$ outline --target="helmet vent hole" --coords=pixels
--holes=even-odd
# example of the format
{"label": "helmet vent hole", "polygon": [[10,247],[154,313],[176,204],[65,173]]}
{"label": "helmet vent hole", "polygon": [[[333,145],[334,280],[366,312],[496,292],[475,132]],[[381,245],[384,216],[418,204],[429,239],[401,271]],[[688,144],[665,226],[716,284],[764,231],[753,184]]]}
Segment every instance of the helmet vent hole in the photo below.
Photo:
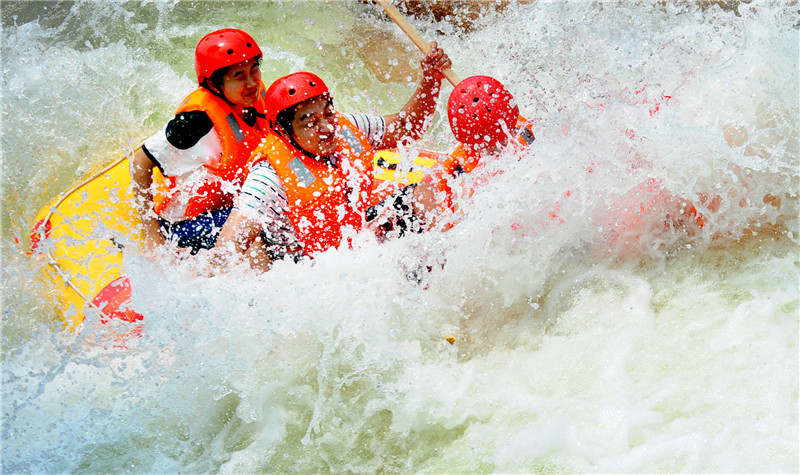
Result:
{"label": "helmet vent hole", "polygon": [[289,95],[293,95],[297,92],[296,91],[294,88],[290,88],[288,92]]}
{"label": "helmet vent hole", "polygon": [[234,50],[232,49],[228,49],[227,52],[228,55],[232,55],[234,52]]}

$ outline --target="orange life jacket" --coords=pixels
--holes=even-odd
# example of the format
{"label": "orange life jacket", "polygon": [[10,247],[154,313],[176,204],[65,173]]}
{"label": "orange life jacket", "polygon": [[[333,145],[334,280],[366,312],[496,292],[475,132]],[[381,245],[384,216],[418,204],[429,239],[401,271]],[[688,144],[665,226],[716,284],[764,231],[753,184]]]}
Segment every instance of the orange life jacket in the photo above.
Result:
{"label": "orange life jacket", "polygon": [[378,203],[379,197],[374,191],[373,160],[375,151],[363,133],[353,124],[338,113],[337,147],[336,152],[337,162],[336,166],[307,156],[298,150],[284,138],[272,133],[254,151],[250,167],[262,160],[268,160],[280,179],[288,201],[287,216],[292,224],[306,254],[311,255],[340,245],[346,228],[358,233],[364,226],[366,209]]}
{"label": "orange life jacket", "polygon": [[[471,173],[478,165],[480,161],[480,155],[471,149],[460,144],[450,155],[450,158],[446,160],[443,166],[445,173],[450,175],[454,175],[458,172],[460,167],[462,172]],[[529,146],[535,139],[532,128],[532,123],[520,116],[514,136],[522,146]]]}
{"label": "orange life jacket", "polygon": [[[245,167],[253,151],[269,129],[265,119],[258,117],[254,128],[243,123],[230,104],[201,86],[185,98],[175,113],[194,111],[206,111],[221,141],[223,154],[219,162],[202,165],[211,171],[212,176],[192,189],[183,218],[188,220],[210,211],[233,205],[233,200],[245,177]],[[176,195],[178,187],[175,177],[165,177],[154,169],[154,178],[157,190],[154,197],[155,210],[157,214],[161,214]],[[254,106],[259,113],[265,111],[265,98],[266,90],[262,82],[259,87],[259,100]]]}
{"label": "orange life jacket", "polygon": [[[454,209],[453,198],[453,192],[448,182],[448,178],[456,175],[460,172],[467,173],[471,173],[480,163],[481,154],[459,143],[457,148],[451,153],[449,158],[443,163],[443,173],[439,178],[437,185],[438,191],[445,193],[445,197],[442,203],[442,208]],[[520,145],[519,146],[525,147],[531,144],[535,139],[532,128],[532,123],[520,116],[517,124],[516,131],[514,135]]]}

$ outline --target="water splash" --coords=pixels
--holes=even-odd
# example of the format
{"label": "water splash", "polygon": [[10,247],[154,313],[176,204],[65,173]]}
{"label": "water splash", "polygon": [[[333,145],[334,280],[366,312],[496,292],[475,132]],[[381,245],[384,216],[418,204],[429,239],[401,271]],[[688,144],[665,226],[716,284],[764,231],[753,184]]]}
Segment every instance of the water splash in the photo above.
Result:
{"label": "water splash", "polygon": [[[380,245],[364,235],[358,249],[326,252],[313,264],[278,263],[269,274],[238,273],[205,278],[191,262],[168,266],[126,254],[135,308],[146,316],[146,330],[124,350],[104,344],[104,328],[89,321],[80,336],[61,333],[30,277],[36,272],[21,249],[3,246],[3,464],[7,471],[256,472],[544,472],[717,472],[797,472],[797,286],[798,90],[796,6],[774,2],[736,5],[537,2],[509,6],[500,17],[485,15],[466,33],[444,23],[416,22],[425,36],[439,41],[451,56],[461,77],[487,73],[505,82],[536,126],[537,142],[524,156],[501,156],[481,175],[463,177],[464,187],[475,189],[457,226],[448,233],[428,233]],[[387,113],[410,94],[410,49],[400,48],[379,71],[403,69],[399,74],[372,74],[353,46],[371,34],[355,24],[396,32],[369,4],[77,3],[3,5],[4,228],[24,238],[35,210],[134,138],[141,139],[161,123],[192,85],[190,58],[195,38],[214,28],[236,24],[254,32],[265,52],[264,75],[278,76],[299,67],[325,70],[344,110]],[[424,144],[441,149],[455,145],[439,115]]]}

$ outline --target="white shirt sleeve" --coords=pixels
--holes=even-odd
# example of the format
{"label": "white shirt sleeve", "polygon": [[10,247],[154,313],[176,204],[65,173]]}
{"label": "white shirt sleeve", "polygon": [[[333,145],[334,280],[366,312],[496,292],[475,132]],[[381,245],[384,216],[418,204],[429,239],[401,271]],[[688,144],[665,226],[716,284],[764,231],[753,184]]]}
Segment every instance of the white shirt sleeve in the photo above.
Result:
{"label": "white shirt sleeve", "polygon": [[247,218],[260,223],[265,237],[269,244],[292,247],[300,247],[294,229],[287,216],[288,201],[279,178],[273,168],[265,159],[253,166],[244,182],[242,189],[236,200],[235,209]]}
{"label": "white shirt sleeve", "polygon": [[179,149],[169,143],[166,137],[166,126],[144,141],[144,147],[150,158],[155,161],[165,176],[180,177],[206,164],[217,165],[222,156],[222,146],[220,138],[213,128],[193,146],[185,150]]}
{"label": "white shirt sleeve", "polygon": [[370,143],[374,148],[378,148],[382,142],[385,134],[386,128],[385,119],[381,116],[377,116],[358,114],[343,113],[342,115],[356,126],[367,138]]}
{"label": "white shirt sleeve", "polygon": [[172,222],[184,221],[185,212],[196,187],[206,181],[217,179],[211,171],[203,166],[207,164],[217,165],[222,157],[222,142],[213,127],[192,146],[186,149],[181,149],[176,147],[168,141],[166,134],[166,126],[144,141],[142,149],[156,164],[164,175],[175,179],[176,189],[174,194],[168,205],[158,214],[163,218]]}

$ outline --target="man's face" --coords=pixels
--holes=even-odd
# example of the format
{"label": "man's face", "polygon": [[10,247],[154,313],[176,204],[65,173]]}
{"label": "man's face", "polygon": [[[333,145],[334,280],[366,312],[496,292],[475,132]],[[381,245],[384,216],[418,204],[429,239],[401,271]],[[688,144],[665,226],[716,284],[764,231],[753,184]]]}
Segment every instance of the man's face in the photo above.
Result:
{"label": "man's face", "polygon": [[256,58],[250,59],[230,66],[223,76],[222,91],[226,98],[232,103],[243,106],[252,106],[258,101],[258,94],[261,77],[261,72]]}
{"label": "man's face", "polygon": [[337,148],[336,131],[337,117],[332,103],[327,96],[318,96],[296,106],[292,127],[295,140],[308,152],[322,156],[331,155]]}

